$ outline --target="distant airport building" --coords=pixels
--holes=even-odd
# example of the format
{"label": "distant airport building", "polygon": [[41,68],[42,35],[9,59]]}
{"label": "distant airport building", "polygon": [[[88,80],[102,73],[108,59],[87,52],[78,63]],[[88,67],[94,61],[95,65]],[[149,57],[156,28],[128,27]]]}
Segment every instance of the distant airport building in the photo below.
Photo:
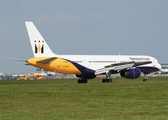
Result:
{"label": "distant airport building", "polygon": [[2,73],[0,73],[0,76],[6,76]]}
{"label": "distant airport building", "polygon": [[36,68],[36,71],[39,73],[44,73],[48,75],[46,76],[56,76],[56,78],[76,78],[76,75],[74,74],[65,74],[53,72],[42,69],[38,68]]}
{"label": "distant airport building", "polygon": [[161,64],[162,68],[164,69],[168,69],[168,63],[165,63]]}
{"label": "distant airport building", "polygon": [[5,75],[2,73],[0,73],[0,80],[2,80]]}
{"label": "distant airport building", "polygon": [[165,74],[166,76],[168,73],[168,63],[161,64],[162,68],[161,67],[160,73],[161,75]]}

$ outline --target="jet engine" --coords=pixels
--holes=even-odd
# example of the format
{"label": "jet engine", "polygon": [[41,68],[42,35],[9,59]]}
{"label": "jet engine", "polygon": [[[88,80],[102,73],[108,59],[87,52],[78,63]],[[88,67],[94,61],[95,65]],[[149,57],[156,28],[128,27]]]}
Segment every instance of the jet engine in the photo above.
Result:
{"label": "jet engine", "polygon": [[130,69],[121,71],[120,73],[121,77],[132,79],[134,79],[139,78],[141,74],[141,70],[137,68],[132,68]]}

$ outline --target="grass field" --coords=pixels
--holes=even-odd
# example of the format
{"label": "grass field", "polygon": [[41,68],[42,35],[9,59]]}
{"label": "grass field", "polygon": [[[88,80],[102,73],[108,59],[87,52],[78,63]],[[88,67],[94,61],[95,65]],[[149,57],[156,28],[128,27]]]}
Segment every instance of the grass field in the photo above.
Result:
{"label": "grass field", "polygon": [[99,120],[163,120],[168,120],[168,77],[150,77],[148,82],[142,82],[143,77],[136,80],[130,80],[122,78],[115,78],[112,83],[102,83],[101,79],[97,79],[89,80],[87,84],[77,84],[77,79],[48,80],[38,81],[27,81],[5,80],[0,80],[0,120],[92,120],[90,119]]}

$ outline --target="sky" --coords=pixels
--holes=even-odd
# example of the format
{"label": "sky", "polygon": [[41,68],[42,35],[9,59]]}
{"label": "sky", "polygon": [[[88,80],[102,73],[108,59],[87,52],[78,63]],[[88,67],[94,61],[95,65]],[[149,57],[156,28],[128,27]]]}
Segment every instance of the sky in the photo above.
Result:
{"label": "sky", "polygon": [[91,54],[102,55],[115,55],[119,54],[124,55],[148,55],[154,57],[159,60],[160,63],[168,63],[168,56],[167,52],[168,46],[168,0],[85,0],[81,1],[77,0],[7,0],[1,0],[0,9],[0,56],[1,54],[0,63],[0,72],[9,74],[14,73],[31,73],[37,71],[34,67],[25,65],[17,62],[4,59],[4,57],[22,59],[27,59],[33,57],[33,55],[24,21],[32,21],[35,25],[54,53],[59,54],[64,54],[68,55],[72,54],[87,55],[85,54],[93,55]]}

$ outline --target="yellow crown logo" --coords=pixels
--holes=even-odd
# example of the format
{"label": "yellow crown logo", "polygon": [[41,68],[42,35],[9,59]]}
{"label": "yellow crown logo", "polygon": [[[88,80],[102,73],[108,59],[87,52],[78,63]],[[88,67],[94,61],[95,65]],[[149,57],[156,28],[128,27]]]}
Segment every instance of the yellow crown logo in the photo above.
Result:
{"label": "yellow crown logo", "polygon": [[40,41],[39,39],[38,44],[38,45],[37,47],[36,41],[35,39],[35,53],[44,53],[44,41]]}

